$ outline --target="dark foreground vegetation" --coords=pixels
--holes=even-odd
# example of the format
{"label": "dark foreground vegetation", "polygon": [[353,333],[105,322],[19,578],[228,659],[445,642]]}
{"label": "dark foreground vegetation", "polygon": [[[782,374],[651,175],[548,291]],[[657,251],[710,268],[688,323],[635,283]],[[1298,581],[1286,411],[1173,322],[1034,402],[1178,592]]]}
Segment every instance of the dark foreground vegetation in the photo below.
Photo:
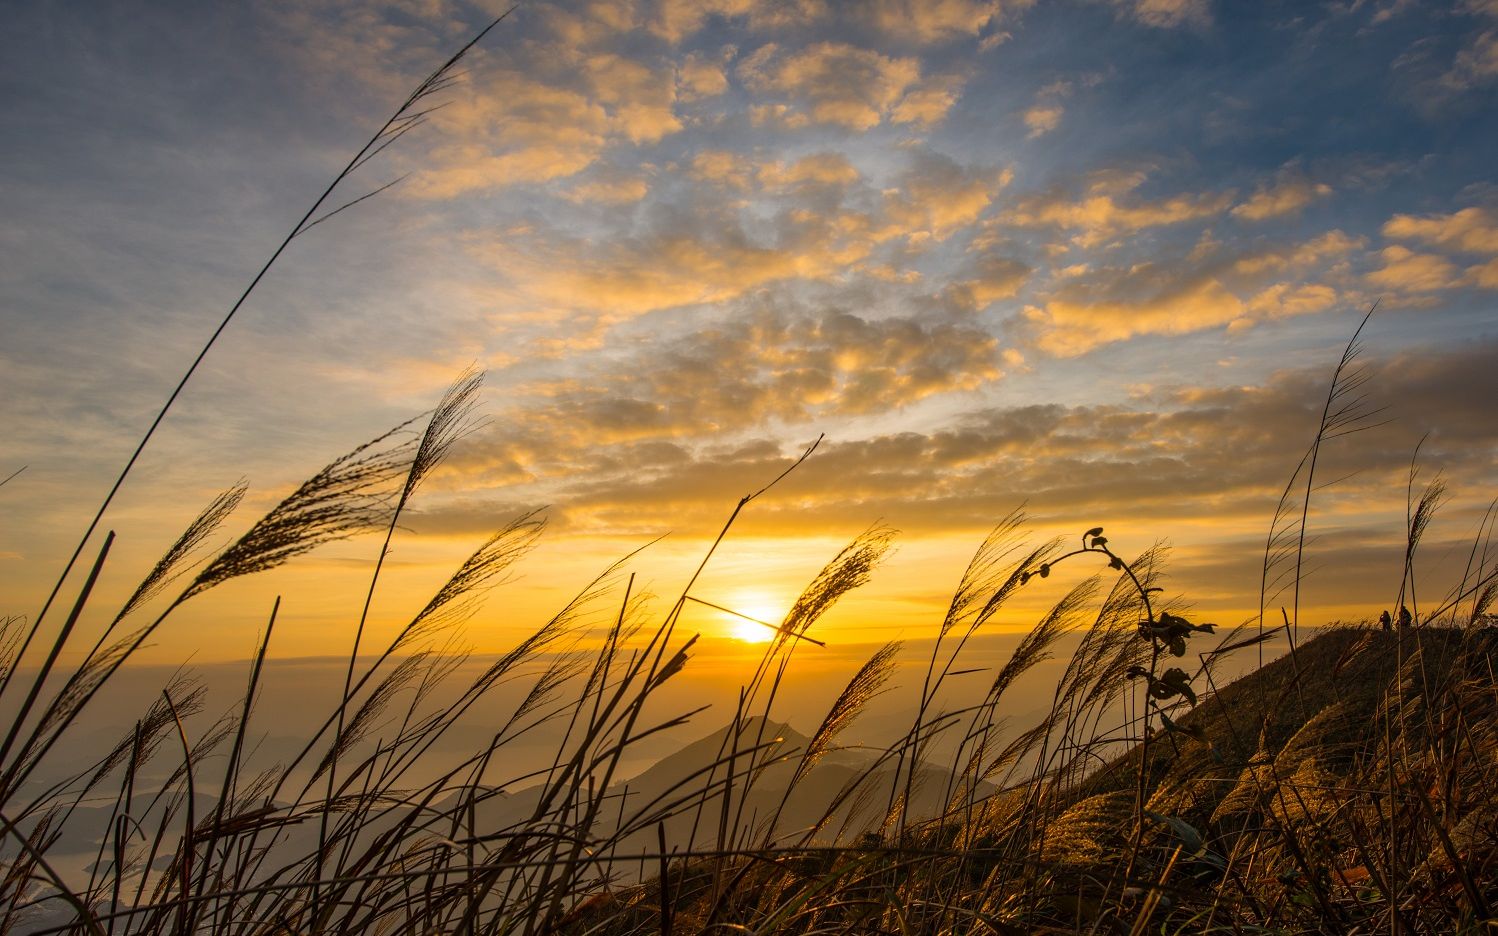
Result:
{"label": "dark foreground vegetation", "polygon": [[[37,615],[2,619],[0,643],[0,932],[105,934],[594,933],[1493,932],[1498,901],[1498,636],[1487,613],[1496,587],[1486,519],[1458,584],[1434,608],[1416,603],[1412,560],[1444,492],[1437,483],[1411,496],[1402,581],[1387,625],[1336,626],[1300,644],[1299,586],[1309,504],[1321,445],[1369,424],[1354,339],[1336,368],[1320,422],[1274,513],[1264,555],[1260,623],[1226,634],[1185,617],[1159,586],[1164,551],[1120,554],[1097,527],[1072,542],[1026,542],[1022,516],[1003,517],[973,555],[944,616],[902,739],[851,761],[838,742],[872,697],[887,689],[899,647],[874,651],[808,736],[777,722],[776,695],[821,616],[879,565],[894,531],[870,528],[813,576],[742,688],[731,722],[649,785],[620,785],[631,747],[700,713],[659,711],[658,691],[689,664],[695,637],[678,627],[697,577],[669,604],[643,601],[621,564],[602,573],[530,637],[471,676],[447,636],[541,535],[538,516],[519,516],[481,544],[389,644],[367,647],[363,631],[393,537],[418,490],[469,427],[481,378],[464,374],[432,412],[335,460],[219,552],[201,555],[245,493],[239,486],[213,499],[120,608],[100,609],[90,599],[114,539],[94,535],[136,459],[129,460]],[[309,721],[305,748],[284,764],[255,763],[256,704],[277,622],[270,610],[239,704],[215,719],[190,676],[174,680],[87,769],[59,776],[51,763],[83,744],[78,720],[121,669],[185,605],[226,582],[274,568],[333,539],[382,534],[366,603],[350,611],[351,645],[340,703]],[[996,671],[978,701],[945,708],[949,678],[971,672],[964,655],[1016,592],[1037,578],[1066,578],[1070,587]],[[421,122],[430,98],[449,84],[461,52],[418,87],[281,244],[335,213],[323,205],[348,174]],[[486,744],[431,776],[430,751],[483,700],[515,684],[525,688]],[[1004,724],[1015,680],[1070,646],[1046,714],[1034,725]],[[517,776],[507,769],[509,745],[541,731],[558,740],[550,766]],[[1290,652],[1231,685],[1214,672],[1231,653],[1257,653],[1270,642]],[[735,506],[697,572],[711,561],[739,515],[776,485],[770,480]],[[240,304],[235,304],[140,442],[139,453]],[[602,641],[580,643],[585,626],[605,607],[612,623]],[[81,871],[63,859],[83,849],[89,857]],[[1263,620],[1285,598],[1282,625]]]}

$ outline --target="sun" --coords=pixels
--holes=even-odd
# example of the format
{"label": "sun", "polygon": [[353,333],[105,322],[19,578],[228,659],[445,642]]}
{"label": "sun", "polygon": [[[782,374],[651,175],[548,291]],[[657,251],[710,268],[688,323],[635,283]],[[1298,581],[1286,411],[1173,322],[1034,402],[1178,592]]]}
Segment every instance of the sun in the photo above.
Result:
{"label": "sun", "polygon": [[732,602],[725,602],[723,606],[737,613],[721,613],[727,635],[741,642],[753,644],[768,642],[775,636],[776,630],[771,626],[779,623],[785,612],[772,600],[760,594],[747,593],[734,596]]}

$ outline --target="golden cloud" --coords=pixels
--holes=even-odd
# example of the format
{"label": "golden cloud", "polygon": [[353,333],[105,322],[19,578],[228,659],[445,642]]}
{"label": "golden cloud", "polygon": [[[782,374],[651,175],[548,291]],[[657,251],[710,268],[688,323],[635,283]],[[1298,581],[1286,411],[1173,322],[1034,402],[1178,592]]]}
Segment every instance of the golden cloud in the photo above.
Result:
{"label": "golden cloud", "polygon": [[998,193],[1013,178],[1009,171],[962,166],[949,158],[931,151],[919,151],[914,166],[900,176],[898,185],[883,194],[884,222],[874,236],[882,241],[894,237],[923,237],[941,240],[977,221]]}
{"label": "golden cloud", "polygon": [[959,75],[939,75],[926,78],[911,88],[895,106],[889,115],[891,122],[898,124],[909,124],[924,128],[933,126],[942,121],[960,97],[966,81]]}
{"label": "golden cloud", "polygon": [[705,150],[695,154],[692,158],[690,166],[690,173],[694,178],[741,191],[750,187],[754,168],[748,159],[737,152],[726,150]]}
{"label": "golden cloud", "polygon": [[1215,278],[1203,277],[1141,299],[1090,301],[1077,295],[1080,291],[1065,286],[1058,295],[1038,307],[1027,307],[1026,316],[1039,330],[1037,345],[1049,353],[1065,357],[1080,355],[1099,346],[1147,334],[1176,335],[1227,324],[1241,317],[1247,311],[1244,303]]}
{"label": "golden cloud", "polygon": [[977,36],[992,22],[997,21],[1006,10],[1030,6],[1029,2],[1001,4],[995,0],[870,0],[870,2],[853,5],[852,9],[887,35],[903,40],[927,44],[939,43],[966,36]]}
{"label": "golden cloud", "polygon": [[981,309],[998,300],[1013,297],[1028,280],[1032,272],[1031,268],[1022,262],[1011,258],[991,255],[983,258],[977,263],[974,277],[954,282],[952,289],[960,293],[960,301],[966,306],[976,309]]}
{"label": "golden cloud", "polygon": [[1267,248],[1239,257],[1233,263],[1233,270],[1238,274],[1253,275],[1290,269],[1303,269],[1333,258],[1337,258],[1365,247],[1368,241],[1362,237],[1353,237],[1337,228],[1308,240],[1295,244],[1281,245]]}
{"label": "golden cloud", "polygon": [[1030,131],[1029,138],[1036,138],[1057,128],[1065,111],[1063,106],[1057,103],[1036,104],[1023,113],[1023,120]]}
{"label": "golden cloud", "polygon": [[[918,59],[893,56],[839,42],[822,42],[784,55],[774,43],[764,45],[742,61],[738,73],[749,88],[758,93],[783,95],[816,122],[841,126],[856,132],[871,129],[890,117],[907,93],[918,88],[922,70]],[[923,117],[929,118],[929,102],[917,110]]]}
{"label": "golden cloud", "polygon": [[835,187],[850,185],[859,181],[861,177],[859,172],[843,154],[831,152],[811,154],[788,163],[772,162],[760,165],[757,170],[757,176],[761,184],[769,189],[785,189],[813,185]]}
{"label": "golden cloud", "polygon": [[1431,254],[1418,254],[1402,246],[1392,245],[1378,252],[1384,266],[1369,273],[1366,278],[1371,283],[1379,287],[1405,293],[1420,293],[1437,291],[1451,288],[1459,284],[1458,270],[1452,263],[1443,257]]}
{"label": "golden cloud", "polygon": [[719,96],[728,89],[728,80],[721,63],[693,53],[687,56],[677,67],[677,86],[678,96],[683,100],[690,101]]}
{"label": "golden cloud", "polygon": [[633,143],[652,143],[682,128],[674,113],[675,93],[675,75],[671,68],[659,65],[654,67],[638,60],[614,54],[599,54],[585,58],[583,69],[594,99],[608,107],[613,117],[613,130],[624,135]]}
{"label": "golden cloud", "polygon": [[653,143],[683,128],[675,114],[676,80],[673,68],[663,62],[649,63],[609,53],[579,55],[565,74],[548,81],[520,67],[500,67],[486,71],[451,91],[448,104],[432,117],[441,135],[404,191],[415,197],[441,199],[479,191],[567,178],[595,164],[608,146],[621,142],[640,145]]}
{"label": "golden cloud", "polygon": [[825,18],[828,14],[828,5],[822,0],[659,0],[648,19],[650,31],[674,45],[696,34],[713,16],[744,20],[752,31],[774,30],[806,25]]}
{"label": "golden cloud", "polygon": [[1344,257],[1365,243],[1335,229],[1304,241],[1259,248],[1248,254],[1226,253],[1216,241],[1207,241],[1184,263],[1145,262],[1113,267],[1079,265],[1051,278],[1055,288],[1026,310],[1027,330],[1041,349],[1062,356],[1074,356],[1103,345],[1143,335],[1177,335],[1215,327],[1248,328],[1261,321],[1323,312],[1348,299],[1349,280]]}
{"label": "golden cloud", "polygon": [[1336,305],[1340,296],[1332,287],[1318,283],[1297,284],[1277,283],[1254,295],[1247,303],[1247,310],[1257,317],[1276,319],[1322,312]]}
{"label": "golden cloud", "polygon": [[1261,221],[1298,213],[1314,201],[1332,194],[1332,187],[1323,183],[1314,183],[1302,177],[1281,178],[1276,184],[1260,187],[1250,198],[1230,209],[1233,216],[1249,221]]}
{"label": "golden cloud", "polygon": [[1412,240],[1471,253],[1498,254],[1498,218],[1494,218],[1486,209],[1479,207],[1468,207],[1451,214],[1422,216],[1396,215],[1383,225],[1382,233],[1391,239]]}
{"label": "golden cloud", "polygon": [[1123,234],[1154,227],[1173,225],[1222,214],[1232,202],[1232,193],[1181,194],[1155,201],[1133,198],[1126,195],[1145,181],[1142,173],[1114,173],[1096,174],[1085,196],[1077,200],[1058,190],[1025,198],[1001,216],[1003,221],[1014,226],[1029,228],[1057,228],[1074,232],[1072,243],[1082,247],[1095,247]]}
{"label": "golden cloud", "polygon": [[[470,248],[508,281],[506,304],[517,314],[556,316],[574,313],[589,323],[605,325],[660,309],[728,301],[777,282],[842,283],[860,273],[908,282],[920,276],[903,268],[902,252],[940,241],[975,225],[1009,177],[1007,171],[962,165],[927,149],[910,153],[910,165],[887,191],[873,191],[846,156],[833,152],[812,153],[787,161],[759,161],[725,149],[697,152],[684,174],[710,184],[693,188],[688,200],[647,206],[645,227],[624,233],[584,235],[559,228],[528,226],[522,237],[475,234]],[[649,188],[642,173],[595,171],[590,179],[560,194],[575,201],[623,204]],[[988,268],[980,265],[971,285],[968,304],[1013,294],[1027,267]]]}

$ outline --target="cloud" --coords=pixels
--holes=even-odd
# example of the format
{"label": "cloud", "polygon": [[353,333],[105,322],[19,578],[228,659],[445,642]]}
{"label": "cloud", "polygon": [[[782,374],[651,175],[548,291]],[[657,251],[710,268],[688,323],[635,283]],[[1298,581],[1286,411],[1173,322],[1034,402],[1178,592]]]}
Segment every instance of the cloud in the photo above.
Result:
{"label": "cloud", "polygon": [[950,289],[963,305],[975,309],[981,309],[998,300],[1013,297],[1029,279],[1033,271],[1027,264],[1013,258],[992,255],[984,257],[976,263],[973,277],[954,281]]}
{"label": "cloud", "polygon": [[649,30],[674,45],[695,34],[704,27],[711,17],[736,18],[747,17],[762,5],[754,0],[659,0],[649,20]]}
{"label": "cloud", "polygon": [[1058,103],[1048,103],[1046,104],[1036,104],[1024,112],[1023,119],[1030,131],[1028,136],[1033,139],[1053,130],[1060,125],[1061,119],[1065,111],[1064,107]]}
{"label": "cloud", "polygon": [[[1055,129],[1059,126],[1065,111],[1061,101],[1070,96],[1073,90],[1073,85],[1070,81],[1060,80],[1051,83],[1041,88],[1037,93],[1033,105],[1023,113],[1023,120],[1030,131],[1027,137],[1034,139]],[[1086,78],[1087,84],[1096,84],[1101,76],[1093,75]]]}
{"label": "cloud", "polygon": [[649,145],[683,129],[675,113],[676,83],[674,69],[665,61],[646,62],[607,52],[580,54],[570,68],[549,67],[562,74],[543,75],[544,69],[507,65],[482,70],[450,92],[446,105],[432,116],[439,137],[404,190],[415,197],[437,199],[571,177],[597,163],[606,149],[616,144]]}
{"label": "cloud", "polygon": [[715,97],[724,93],[728,88],[728,80],[721,62],[692,53],[686,56],[677,67],[677,94],[682,101],[694,101]]}
{"label": "cloud", "polygon": [[1245,304],[1219,281],[1208,276],[1167,287],[1144,298],[1094,301],[1080,296],[1081,290],[1065,287],[1041,306],[1026,308],[1026,318],[1039,329],[1037,344],[1048,353],[1065,357],[1079,355],[1105,344],[1121,341],[1141,335],[1178,335],[1233,322],[1245,313]]}
{"label": "cloud", "polygon": [[1270,185],[1260,187],[1247,200],[1231,208],[1231,214],[1244,220],[1256,222],[1298,213],[1313,201],[1330,196],[1333,191],[1330,185],[1292,176],[1282,178]]}
{"label": "cloud", "polygon": [[1168,28],[1209,25],[1212,20],[1209,0],[1110,0],[1113,6],[1125,15],[1145,25],[1158,28]]}
{"label": "cloud", "polygon": [[[629,211],[598,217],[585,227],[527,221],[516,231],[474,230],[468,249],[504,280],[504,304],[514,316],[568,323],[568,344],[600,338],[589,326],[606,327],[653,311],[728,302],[777,283],[855,293],[873,280],[911,283],[921,277],[909,264],[913,256],[975,227],[1009,177],[1006,171],[984,166],[967,166],[919,146],[906,152],[907,168],[890,178],[888,189],[876,190],[845,155],[826,150],[784,159],[760,159],[731,150],[700,150],[677,175],[701,184],[669,187],[636,206],[627,200],[648,184],[640,172],[595,173],[586,183],[561,193],[572,200],[630,205]],[[981,299],[1012,292],[1013,284],[991,272],[977,275],[973,288]],[[888,302],[903,302],[903,293],[886,291]]]}
{"label": "cloud", "polygon": [[419,171],[406,188],[407,193],[424,198],[448,198],[471,191],[547,181],[576,174],[594,163],[611,133],[611,119],[606,109],[582,92],[541,83],[516,72],[493,74],[494,84],[506,90],[481,91],[475,83],[452,97],[450,104],[434,116],[446,140],[435,145],[425,160],[427,167]]}
{"label": "cloud", "polygon": [[756,128],[765,128],[785,130],[798,130],[809,126],[812,122],[808,115],[784,103],[773,103],[769,104],[752,104],[749,108],[750,122]]}
{"label": "cloud", "polygon": [[812,153],[790,162],[770,162],[761,164],[757,169],[757,179],[765,188],[775,190],[795,189],[813,185],[818,186],[840,187],[857,183],[861,178],[860,173],[843,154],[832,152]]}
{"label": "cloud", "polygon": [[[525,415],[517,421],[546,437],[537,447],[562,448],[655,440],[702,439],[782,423],[889,413],[939,394],[973,390],[1000,377],[998,340],[979,327],[955,322],[924,321],[911,315],[872,319],[841,311],[778,308],[755,302],[755,311],[739,309],[728,318],[674,340],[653,342],[651,347],[621,360],[615,351],[592,363],[576,362],[588,372],[587,378],[562,377],[538,382],[523,391]],[[507,475],[515,474],[517,460],[502,460]]]}
{"label": "cloud", "polygon": [[1277,245],[1240,253],[1220,249],[1216,243],[1184,262],[1141,262],[1126,266],[1085,268],[1055,281],[1055,288],[1024,311],[1022,328],[1042,351],[1065,357],[1080,355],[1101,346],[1145,335],[1178,335],[1216,327],[1247,328],[1260,321],[1321,312],[1336,306],[1345,296],[1327,277],[1330,272],[1344,278],[1341,259],[1365,243],[1336,229],[1301,242]]}
{"label": "cloud", "polygon": [[759,246],[737,229],[714,234],[660,231],[593,248],[561,242],[528,258],[530,268],[522,270],[526,292],[539,299],[563,308],[601,315],[606,320],[617,320],[653,310],[685,305],[723,302],[764,284],[795,278],[819,279],[843,268],[845,262],[862,258],[862,249],[844,258],[832,244],[817,250],[793,241],[781,245]]}
{"label": "cloud", "polygon": [[1498,258],[1482,264],[1468,268],[1466,275],[1468,281],[1484,289],[1498,289]]}
{"label": "cloud", "polygon": [[1459,276],[1457,268],[1445,258],[1434,254],[1418,254],[1402,246],[1394,245],[1385,248],[1378,253],[1383,266],[1367,274],[1367,280],[1375,286],[1404,293],[1425,293],[1451,288],[1459,284]]}
{"label": "cloud", "polygon": [[597,54],[584,59],[584,71],[594,99],[608,107],[613,118],[613,129],[637,144],[654,142],[681,129],[682,125],[674,113],[675,93],[675,77],[672,69],[659,63],[653,65],[617,54]]}
{"label": "cloud", "polygon": [[1287,270],[1300,270],[1341,257],[1366,247],[1367,238],[1350,236],[1338,228],[1301,242],[1283,244],[1257,249],[1235,258],[1231,267],[1237,273],[1250,276]]}
{"label": "cloud", "polygon": [[543,17],[559,47],[574,50],[593,48],[610,43],[635,28],[634,12],[630,3],[611,0],[595,0],[586,3],[574,5],[570,8],[559,5],[552,5],[540,8],[537,12]]}
{"label": "cloud", "polygon": [[1259,318],[1275,319],[1317,313],[1331,308],[1339,302],[1339,296],[1336,290],[1324,284],[1316,283],[1299,284],[1277,283],[1253,296],[1247,303],[1247,310]]}
{"label": "cloud", "polygon": [[[671,207],[656,206],[650,224],[632,233],[605,234],[596,240],[560,231],[531,230],[523,240],[481,235],[472,246],[475,254],[503,273],[520,293],[543,309],[576,313],[594,321],[616,322],[659,309],[727,302],[762,286],[783,281],[825,281],[843,275],[868,256],[875,245],[866,219],[834,211],[816,211],[794,203],[776,213],[772,224],[746,223],[749,207],[705,197],[695,202]],[[747,186],[752,168],[733,163],[709,166],[718,179],[737,179]]]}
{"label": "cloud", "polygon": [[692,155],[689,172],[694,178],[738,190],[743,190],[751,187],[754,168],[748,158],[732,150],[704,150]]}
{"label": "cloud", "polygon": [[1454,213],[1419,216],[1401,214],[1393,216],[1381,229],[1385,237],[1400,240],[1412,240],[1460,251],[1483,254],[1498,254],[1498,218],[1494,218],[1485,208],[1475,206],[1462,209]]}
{"label": "cloud", "polygon": [[1450,69],[1442,78],[1442,84],[1455,91],[1465,91],[1488,83],[1498,76],[1498,30],[1486,30],[1475,37],[1458,53]]}
{"label": "cloud", "polygon": [[929,76],[911,88],[891,111],[889,116],[890,122],[928,128],[940,123],[960,98],[966,82],[964,77],[954,74]]}
{"label": "cloud", "polygon": [[605,172],[591,179],[574,184],[563,194],[568,200],[580,204],[625,205],[637,203],[644,199],[649,192],[649,182],[644,176]]}
{"label": "cloud", "polygon": [[1056,228],[1074,232],[1072,243],[1082,247],[1095,247],[1121,235],[1153,227],[1173,225],[1222,214],[1232,202],[1232,193],[1184,193],[1152,201],[1129,195],[1146,180],[1143,173],[1106,172],[1095,174],[1086,194],[1078,199],[1059,189],[1023,198],[1001,216],[1004,222],[1022,228]]}
{"label": "cloud", "polygon": [[989,25],[996,22],[1007,12],[1029,6],[1030,2],[1008,3],[1002,4],[996,0],[870,0],[870,2],[851,5],[851,9],[892,38],[924,44],[936,44],[960,38],[977,36]]}
{"label": "cloud", "polygon": [[919,59],[889,55],[839,42],[821,42],[797,51],[784,52],[774,43],[764,45],[739,63],[739,77],[756,93],[786,97],[788,105],[819,123],[835,125],[854,131],[866,131],[887,120],[928,124],[940,119],[956,98],[955,79],[946,78],[923,84]]}
{"label": "cloud", "polygon": [[877,237],[884,240],[891,236],[944,239],[957,231],[975,223],[987,208],[998,191],[1009,183],[1011,175],[1008,171],[962,165],[948,157],[930,150],[919,150],[914,157],[914,165],[899,177],[898,184],[885,192],[883,202],[884,222]]}

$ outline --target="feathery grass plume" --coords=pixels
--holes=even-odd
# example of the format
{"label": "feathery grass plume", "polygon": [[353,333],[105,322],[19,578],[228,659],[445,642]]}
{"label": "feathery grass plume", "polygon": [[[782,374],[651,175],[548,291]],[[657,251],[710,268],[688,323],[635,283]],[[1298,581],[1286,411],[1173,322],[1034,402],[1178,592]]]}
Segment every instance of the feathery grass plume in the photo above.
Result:
{"label": "feathery grass plume", "polygon": [[313,782],[360,741],[375,727],[374,722],[389,704],[393,697],[419,677],[427,661],[428,652],[422,651],[404,658],[377,684],[347,723],[342,733],[330,747],[311,778]]}
{"label": "feathery grass plume", "polygon": [[[1040,571],[1048,572],[1048,562],[1059,549],[1060,540],[1054,539],[1030,550],[1011,562],[1010,557],[1026,547],[1018,535],[1028,518],[1017,508],[995,525],[968,564],[939,630],[924,677],[915,719],[905,745],[900,748],[897,775],[904,764],[908,748],[926,744],[930,739],[924,729],[927,711],[970,640],[997,612],[1014,592]],[[978,730],[979,718],[992,718],[992,709],[980,706],[974,711],[972,722],[956,753],[957,761],[961,761],[965,744],[976,737],[986,740],[990,725]],[[944,640],[960,624],[966,625],[939,667]],[[910,799],[917,764],[912,760],[907,777],[906,799]],[[980,739],[975,748],[980,752],[987,742]]]}
{"label": "feathery grass plume", "polygon": [[1498,581],[1490,581],[1474,595],[1472,607],[1468,621],[1469,625],[1480,623],[1486,617],[1495,597],[1498,596]]}
{"label": "feathery grass plume", "polygon": [[268,570],[328,542],[347,538],[382,526],[391,497],[390,485],[405,473],[416,444],[408,437],[409,420],[326,465],[251,527],[243,536],[213,559],[193,580],[178,600],[178,604],[230,579]]}
{"label": "feathery grass plume", "polygon": [[[1016,536],[1028,519],[1021,509],[1015,509],[999,521],[987,536],[969,562],[945,614],[939,632],[939,637],[944,637],[955,628],[978,617],[983,610],[995,605],[994,597],[1013,576],[1003,565],[1007,558],[1023,546]],[[1028,563],[1019,564],[1028,567]]]}
{"label": "feathery grass plume", "polygon": [[[733,730],[724,736],[724,749],[732,748],[727,761],[730,774],[724,782],[731,785],[739,741],[744,734],[738,714],[749,711],[769,678],[760,720],[743,722],[745,726],[756,725],[755,737],[750,740],[754,750],[759,750],[769,723],[769,714],[795,648],[814,623],[846,593],[866,583],[890,546],[896,533],[892,528],[877,524],[863,532],[826,565],[803,591],[786,615],[741,696],[740,711],[735,718]],[[740,828],[743,808],[750,790],[774,758],[767,756],[763,761],[750,752],[744,773],[745,781],[737,800],[738,808],[732,823],[734,829]],[[728,814],[732,806],[733,792],[730,785],[721,800],[722,812],[718,831],[720,839],[729,834]],[[671,660],[672,674],[686,664],[686,646]]]}
{"label": "feathery grass plume", "polygon": [[[453,442],[468,429],[474,397],[481,385],[482,375],[471,370],[461,377],[445,395],[428,424],[408,470],[402,492],[395,505],[357,627],[353,649],[350,654],[341,699],[333,720],[334,734],[326,757],[313,776],[328,775],[328,797],[332,798],[338,760],[351,746],[343,737],[355,727],[344,722],[347,706],[386,660],[442,628],[456,623],[468,615],[481,593],[499,583],[501,575],[535,544],[545,523],[533,511],[516,518],[472,553],[415,617],[394,638],[355,685],[353,677],[357,654],[375,588],[398,517],[422,479],[440,462]],[[398,732],[398,743],[391,746],[391,766],[395,764],[395,751],[406,738],[410,716],[424,694],[421,686],[431,685],[424,679],[408,712],[407,723]],[[446,729],[437,716],[422,723],[414,740],[420,740],[423,733],[433,729],[439,737]],[[326,812],[320,820],[320,835],[326,835]]]}
{"label": "feathery grass plume", "polygon": [[[1373,406],[1365,388],[1372,376],[1360,361],[1363,351],[1360,336],[1379,305],[1376,301],[1361,320],[1346,345],[1333,373],[1317,431],[1279,497],[1267,537],[1262,565],[1258,618],[1262,628],[1266,609],[1285,589],[1293,589],[1291,620],[1292,634],[1297,632],[1300,588],[1307,537],[1310,504],[1321,447],[1327,441],[1371,429],[1383,424],[1377,420],[1385,408]],[[1298,499],[1295,494],[1301,486],[1303,491]]]}
{"label": "feathery grass plume", "polygon": [[518,517],[494,534],[469,556],[404,629],[391,648],[391,652],[397,652],[422,635],[460,621],[470,615],[484,592],[504,582],[503,575],[537,543],[544,529],[547,520],[538,516],[539,511],[532,511]]}
{"label": "feathery grass plume", "polygon": [[996,726],[994,716],[1005,693],[1022,674],[1051,657],[1051,647],[1075,624],[1075,617],[1084,603],[1090,601],[1095,590],[1095,580],[1089,579],[1070,590],[1023,638],[992,681],[982,702],[975,708],[967,734],[960,745],[956,756],[960,760],[964,749],[971,743],[972,751],[960,777],[953,774],[952,783],[961,782],[960,788],[948,791],[949,809],[974,794],[980,783],[994,776],[998,769],[1026,753],[1026,748],[1011,745],[991,764],[985,764],[984,760],[992,746],[992,736]]}
{"label": "feathery grass plume", "polygon": [[24,617],[19,615],[7,615],[0,619],[0,680],[7,679],[15,663],[25,621]]}
{"label": "feathery grass plume", "polygon": [[860,667],[830,708],[810,740],[786,789],[793,789],[831,748],[838,735],[854,721],[869,701],[879,694],[891,678],[896,656],[903,644],[897,641],[884,644]]}
{"label": "feathery grass plume", "polygon": [[484,371],[469,367],[449,387],[434,410],[422,435],[411,463],[400,498],[402,504],[408,502],[422,482],[444,461],[455,443],[478,428],[479,424],[474,414],[484,379]]}
{"label": "feathery grass plume", "polygon": [[[131,771],[136,772],[154,756],[168,729],[175,727],[172,711],[163,698],[155,698],[144,715],[116,744],[102,759],[84,787],[85,792],[93,788],[129,759]],[[207,689],[199,680],[186,674],[177,674],[164,689],[169,692],[180,716],[189,717],[202,711]]]}
{"label": "feathery grass plume", "polygon": [[[861,666],[832,705],[809,741],[787,785],[781,801],[765,829],[765,847],[773,841],[780,816],[791,794],[830,750],[838,735],[854,721],[869,701],[879,694],[890,679],[901,644],[897,641],[884,644]],[[833,804],[816,825],[818,830],[829,821],[845,796],[834,796]],[[854,790],[847,789],[846,796],[854,795]]]}
{"label": "feathery grass plume", "polygon": [[189,525],[153,568],[120,609],[114,620],[115,625],[157,595],[184,571],[182,567],[191,554],[211,536],[240,503],[248,488],[247,482],[242,480],[215,497]]}
{"label": "feathery grass plume", "polygon": [[893,541],[897,531],[887,526],[875,525],[860,534],[817,574],[814,580],[806,587],[787,613],[773,642],[778,646],[804,633],[844,594],[867,583],[873,570],[880,563]]}
{"label": "feathery grass plume", "polygon": [[[429,474],[443,461],[456,441],[475,427],[473,412],[484,373],[471,367],[460,375],[447,390],[432,413],[411,457],[378,554],[355,631],[342,691],[344,701],[339,710],[337,732],[343,731],[344,707],[353,691],[354,671],[377,585],[390,551],[390,544],[397,526],[416,491]],[[449,584],[401,635],[413,639],[425,629],[419,622],[422,617],[432,617],[440,607],[449,604],[465,591],[456,579],[475,576],[473,568],[479,557],[475,554]],[[484,545],[491,549],[502,532]],[[392,646],[381,658],[399,650],[398,646]]]}
{"label": "feathery grass plume", "polygon": [[[1415,583],[1414,560],[1421,541],[1435,513],[1447,498],[1447,487],[1444,481],[1438,477],[1426,484],[1412,510],[1407,507],[1407,530],[1402,579],[1398,597],[1394,606],[1403,610],[1407,593],[1418,617],[1418,605],[1415,599]],[[1412,463],[1410,475],[1410,486],[1412,490],[1419,469]]]}

